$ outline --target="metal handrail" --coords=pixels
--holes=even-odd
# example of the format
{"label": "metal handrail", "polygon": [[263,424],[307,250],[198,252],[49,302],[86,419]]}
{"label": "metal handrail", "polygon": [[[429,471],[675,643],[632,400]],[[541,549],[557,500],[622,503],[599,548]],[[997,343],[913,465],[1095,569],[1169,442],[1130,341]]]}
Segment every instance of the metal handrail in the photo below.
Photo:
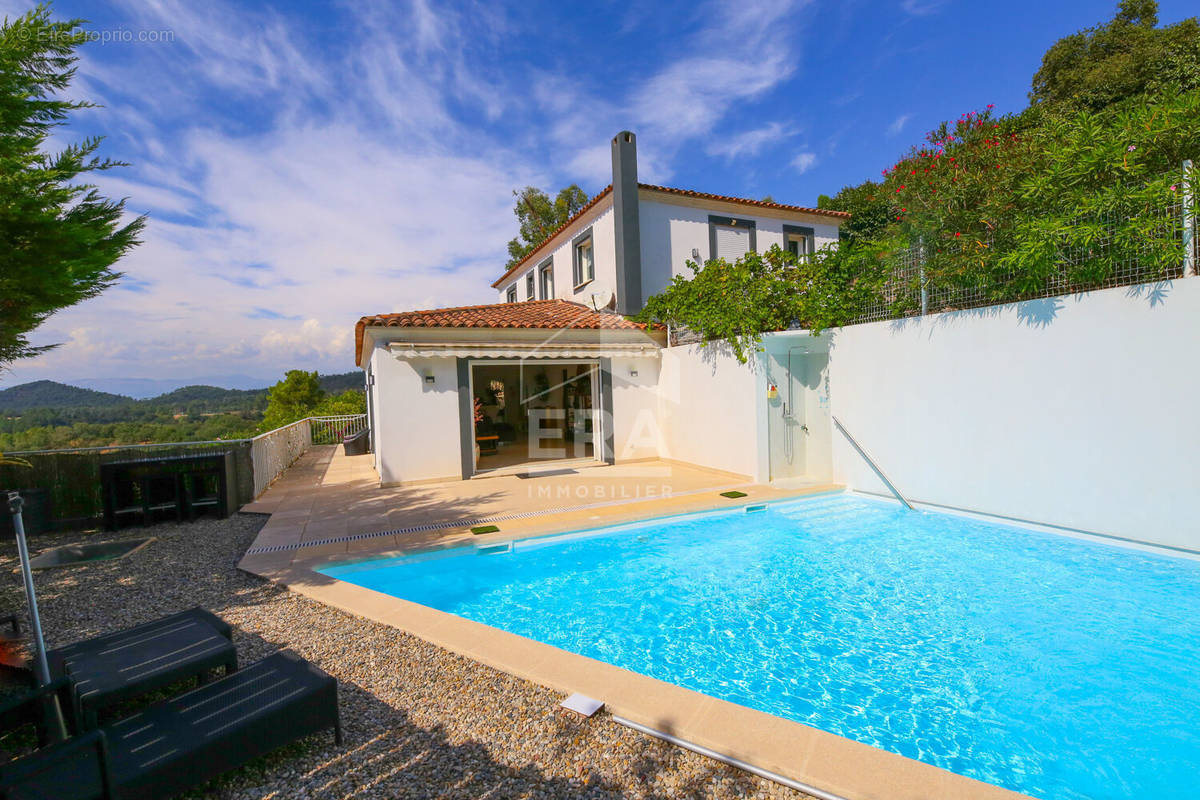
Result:
{"label": "metal handrail", "polygon": [[833,415],[832,420],[839,430],[847,439],[882,480],[893,494],[910,510],[915,510],[912,505],[897,488],[849,432],[837,417]]}

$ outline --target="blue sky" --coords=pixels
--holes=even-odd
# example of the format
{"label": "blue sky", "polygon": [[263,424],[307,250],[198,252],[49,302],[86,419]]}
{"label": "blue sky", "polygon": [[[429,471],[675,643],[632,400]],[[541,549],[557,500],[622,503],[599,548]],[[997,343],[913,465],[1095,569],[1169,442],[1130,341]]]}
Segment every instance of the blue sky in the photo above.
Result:
{"label": "blue sky", "polygon": [[[103,377],[196,378],[240,373],[272,381],[291,367],[339,373],[353,368],[352,327],[363,314],[495,300],[489,284],[502,271],[506,241],[515,234],[511,190],[530,183],[552,190],[575,181],[591,194],[609,183],[609,138],[626,127],[639,135],[641,179],[680,187],[812,205],[820,194],[875,176],[938,121],[993,102],[1000,113],[1020,109],[1042,53],[1056,38],[1112,17],[1116,0],[993,3],[914,0],[811,2],[760,0],[639,4],[634,2],[479,4],[388,3],[58,2],[55,15],[86,17],[100,39],[85,46],[73,95],[105,105],[80,114],[59,143],[85,133],[106,135],[104,154],[132,164],[102,176],[100,186],[151,217],[144,243],[120,265],[128,275],[116,289],[51,318],[35,335],[37,343],[64,342],[63,347],[0,376],[0,386],[44,378],[68,381]],[[1160,20],[1172,23],[1197,10],[1188,1],[1161,2]],[[24,12],[28,3],[0,0],[0,15]]]}

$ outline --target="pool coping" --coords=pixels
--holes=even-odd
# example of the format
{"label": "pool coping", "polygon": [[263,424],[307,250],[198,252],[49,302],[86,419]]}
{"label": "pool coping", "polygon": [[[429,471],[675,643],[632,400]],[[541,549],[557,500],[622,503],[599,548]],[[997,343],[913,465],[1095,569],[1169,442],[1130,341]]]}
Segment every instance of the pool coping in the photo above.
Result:
{"label": "pool coping", "polygon": [[[392,548],[362,548],[274,553],[247,554],[237,566],[314,600],[364,618],[400,629],[428,642],[563,694],[579,692],[602,701],[610,714],[812,788],[824,796],[854,800],[1016,800],[1027,796],[819,729],[713,697],[522,636],[330,577],[315,570],[337,563],[396,556],[432,549],[428,541]],[[619,525],[664,516],[734,509],[763,503],[759,500],[734,504],[726,501],[689,508],[655,513],[644,507],[611,514],[612,518],[588,525],[577,513],[549,516],[485,536],[451,535],[438,545],[450,547],[473,542],[483,545],[543,535]],[[773,504],[830,492],[833,487],[815,487],[773,499]]]}

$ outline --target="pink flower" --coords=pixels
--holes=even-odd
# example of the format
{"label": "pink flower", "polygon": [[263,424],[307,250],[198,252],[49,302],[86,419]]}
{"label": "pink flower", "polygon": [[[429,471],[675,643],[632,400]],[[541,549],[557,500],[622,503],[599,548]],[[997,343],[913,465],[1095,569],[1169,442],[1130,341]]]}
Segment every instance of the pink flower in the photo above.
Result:
{"label": "pink flower", "polygon": [[1129,145],[1127,149],[1128,152],[1132,152],[1136,150],[1136,145]]}

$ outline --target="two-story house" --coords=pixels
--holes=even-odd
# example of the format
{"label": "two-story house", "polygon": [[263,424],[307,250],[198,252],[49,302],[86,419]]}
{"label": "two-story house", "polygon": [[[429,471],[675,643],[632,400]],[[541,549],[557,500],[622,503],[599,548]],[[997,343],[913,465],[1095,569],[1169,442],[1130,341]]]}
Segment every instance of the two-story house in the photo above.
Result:
{"label": "two-story house", "polygon": [[612,139],[613,181],[557,231],[493,283],[501,303],[561,298],[591,304],[595,295],[614,294],[614,310],[626,315],[638,312],[648,297],[665,289],[673,275],[688,274],[687,261],[699,263],[721,256],[731,262],[748,251],[764,251],[774,244],[803,256],[838,241],[839,225],[850,216],[845,213],[638,183],[636,135],[626,130]]}
{"label": "two-story house", "polygon": [[[558,468],[677,457],[695,437],[691,431],[667,432],[679,403],[696,403],[678,392],[680,371],[693,369],[679,357],[665,358],[666,332],[624,318],[642,308],[645,298],[665,288],[673,275],[687,273],[686,262],[719,257],[730,259],[777,244],[803,256],[835,243],[846,213],[641,184],[637,181],[636,138],[623,131],[612,140],[613,183],[492,285],[501,300],[495,304],[364,316],[356,325],[356,363],[365,370],[376,468],[384,484],[470,478],[485,473],[524,472],[551,462]],[[729,428],[727,449],[750,453],[757,446],[743,432]],[[755,392],[741,377],[721,391]],[[751,456],[736,471],[750,475],[762,471]],[[698,379],[712,370],[696,368]],[[725,420],[709,419],[709,429]]]}

